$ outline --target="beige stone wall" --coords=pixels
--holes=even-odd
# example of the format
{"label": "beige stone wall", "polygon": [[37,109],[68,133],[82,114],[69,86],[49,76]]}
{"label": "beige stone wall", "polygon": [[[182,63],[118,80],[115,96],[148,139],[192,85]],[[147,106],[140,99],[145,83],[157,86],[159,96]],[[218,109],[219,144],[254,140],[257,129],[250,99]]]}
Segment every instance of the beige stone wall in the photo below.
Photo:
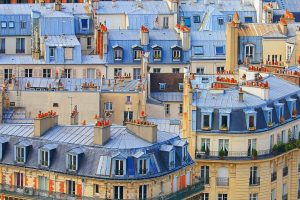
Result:
{"label": "beige stone wall", "polygon": [[[146,111],[147,109],[148,116],[156,118],[160,118],[175,119],[182,119],[182,113],[179,113],[179,107],[182,102],[167,102],[160,105],[152,104],[147,104]],[[165,104],[169,104],[170,106],[170,114],[167,115],[165,112]]]}
{"label": "beige stone wall", "polygon": [[126,18],[125,14],[103,15],[102,13],[101,15],[97,15],[97,20],[98,24],[100,23],[104,24],[105,21],[107,26],[108,30],[111,29],[127,29],[127,25]]}
{"label": "beige stone wall", "polygon": [[192,73],[197,73],[197,68],[204,68],[204,74],[216,74],[217,72],[217,68],[220,67],[224,67],[225,70],[225,60],[216,60],[208,61],[210,60],[196,61],[195,60],[191,62],[191,66],[190,71]]}
{"label": "beige stone wall", "polygon": [[19,38],[25,38],[25,54],[31,54],[31,37],[24,36],[20,36],[18,37],[5,37],[5,54],[16,54],[16,39]]}

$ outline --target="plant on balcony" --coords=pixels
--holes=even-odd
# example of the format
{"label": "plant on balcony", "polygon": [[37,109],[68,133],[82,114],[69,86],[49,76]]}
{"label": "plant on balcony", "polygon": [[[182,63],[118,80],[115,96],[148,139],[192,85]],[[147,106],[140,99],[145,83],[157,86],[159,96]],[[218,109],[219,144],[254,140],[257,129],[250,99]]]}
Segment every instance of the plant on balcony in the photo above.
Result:
{"label": "plant on balcony", "polygon": [[296,118],[297,114],[297,111],[295,107],[294,106],[292,113],[292,117],[295,118]]}
{"label": "plant on balcony", "polygon": [[268,127],[272,127],[273,125],[273,124],[270,120],[268,123]]}
{"label": "plant on balcony", "polygon": [[223,148],[219,150],[219,155],[221,159],[223,159],[225,155],[225,150],[224,152]]}
{"label": "plant on balcony", "polygon": [[285,121],[284,117],[283,116],[282,114],[280,117],[280,122],[282,125]]}
{"label": "plant on balcony", "polygon": [[255,159],[257,158],[258,153],[256,149],[252,149],[252,158]]}

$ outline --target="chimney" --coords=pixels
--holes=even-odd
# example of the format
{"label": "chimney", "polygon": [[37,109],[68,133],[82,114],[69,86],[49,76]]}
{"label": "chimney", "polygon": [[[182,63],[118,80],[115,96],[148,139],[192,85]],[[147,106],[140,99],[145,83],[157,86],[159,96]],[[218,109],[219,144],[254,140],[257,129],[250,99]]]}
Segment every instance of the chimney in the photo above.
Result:
{"label": "chimney", "polygon": [[191,46],[191,42],[190,29],[186,26],[181,26],[180,31],[180,36],[182,43],[182,49],[183,51],[187,51],[190,50]]}
{"label": "chimney", "polygon": [[71,113],[70,120],[70,124],[73,125],[78,125],[78,120],[79,122],[78,115],[79,113],[77,109],[77,105],[75,105]]}
{"label": "chimney", "polygon": [[157,125],[154,124],[146,121],[136,120],[132,121],[134,122],[128,122],[126,123],[127,129],[137,136],[151,143],[156,143],[157,141]]}
{"label": "chimney", "polygon": [[242,89],[243,88],[240,88],[239,93],[239,102],[243,102],[244,101],[243,97],[244,93]]}
{"label": "chimney", "polygon": [[112,0],[112,7],[116,7],[116,0]]}
{"label": "chimney", "polygon": [[34,136],[36,137],[40,137],[46,132],[53,127],[58,124],[58,114],[57,116],[56,112],[50,111],[45,113],[39,112],[38,116],[34,119]]}
{"label": "chimney", "polygon": [[142,24],[140,31],[141,46],[142,45],[148,45],[149,43],[149,29],[143,25]]}
{"label": "chimney", "polygon": [[32,31],[33,35],[32,40],[32,55],[33,59],[40,59],[41,54],[40,47],[40,43],[39,26],[39,21],[41,14],[41,13],[37,11],[33,11],[31,12],[32,24]]}
{"label": "chimney", "polygon": [[111,127],[110,122],[109,120],[103,121],[103,120],[101,121],[97,121],[97,122],[94,127],[94,144],[97,145],[104,145],[110,138],[110,129]]}
{"label": "chimney", "polygon": [[102,59],[104,55],[105,54],[107,53],[108,39],[108,32],[107,28],[104,24],[100,24],[96,31],[96,52],[99,56]]}
{"label": "chimney", "polygon": [[149,69],[148,71],[149,56],[150,53],[149,52],[145,52],[142,56],[142,61],[141,65],[142,63],[141,69],[142,67],[142,71],[141,73],[142,77],[146,77],[148,73]]}
{"label": "chimney", "polygon": [[55,0],[55,4],[54,7],[55,11],[61,11],[62,5],[61,0]]}
{"label": "chimney", "polygon": [[279,26],[280,30],[283,35],[287,35],[288,30],[287,29],[287,21],[283,18],[285,17],[281,17],[279,22]]}

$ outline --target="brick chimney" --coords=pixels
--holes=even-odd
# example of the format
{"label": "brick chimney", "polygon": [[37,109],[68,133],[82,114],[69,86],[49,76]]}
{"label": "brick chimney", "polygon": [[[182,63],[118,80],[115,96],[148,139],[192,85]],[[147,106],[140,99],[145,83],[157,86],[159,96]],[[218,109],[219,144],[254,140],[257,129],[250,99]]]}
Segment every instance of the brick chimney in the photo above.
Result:
{"label": "brick chimney", "polygon": [[77,105],[75,105],[71,113],[70,120],[70,124],[73,125],[78,125],[78,120],[79,122],[78,115],[79,113],[77,109]]}
{"label": "brick chimney", "polygon": [[110,127],[111,129],[110,121],[108,120],[104,121],[97,121],[97,122],[94,127],[94,144],[97,145],[104,145],[110,138]]}
{"label": "brick chimney", "polygon": [[104,54],[108,53],[107,52],[108,40],[108,32],[107,28],[104,24],[100,24],[98,28],[96,30],[96,52],[102,60]]}
{"label": "brick chimney", "polygon": [[32,40],[32,58],[35,59],[40,59],[41,54],[40,47],[40,40],[39,29],[40,29],[39,25],[39,21],[41,14],[41,13],[37,11],[33,11],[31,12],[32,24],[32,31],[33,35]]}
{"label": "brick chimney", "polygon": [[145,46],[149,44],[149,29],[143,25],[142,24],[140,31],[140,35],[141,45],[145,45]]}
{"label": "brick chimney", "polygon": [[46,132],[50,129],[58,124],[58,114],[57,116],[56,112],[50,111],[45,113],[40,112],[36,118],[34,120],[34,136],[36,137],[40,137]]}
{"label": "brick chimney", "polygon": [[279,22],[279,26],[280,30],[283,35],[287,35],[288,30],[287,29],[287,21],[283,18],[285,17],[281,17]]}
{"label": "brick chimney", "polygon": [[61,0],[55,0],[54,10],[57,11],[61,11],[62,7],[62,3]]}
{"label": "brick chimney", "polygon": [[126,123],[127,129],[137,136],[151,143],[156,143],[157,141],[157,125],[154,124],[146,121],[136,120],[132,121],[134,122],[128,122]]}
{"label": "brick chimney", "polygon": [[180,31],[180,36],[182,43],[182,50],[184,51],[188,51],[191,47],[191,42],[190,29],[186,26],[181,26]]}

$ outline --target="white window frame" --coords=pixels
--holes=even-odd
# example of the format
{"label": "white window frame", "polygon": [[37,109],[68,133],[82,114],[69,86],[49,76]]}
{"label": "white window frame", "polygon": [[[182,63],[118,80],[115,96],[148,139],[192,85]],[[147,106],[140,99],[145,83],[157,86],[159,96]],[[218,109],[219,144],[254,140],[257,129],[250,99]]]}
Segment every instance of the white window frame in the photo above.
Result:
{"label": "white window frame", "polygon": [[13,27],[14,29],[15,25],[13,21],[9,21],[8,23],[8,27],[12,29]]}
{"label": "white window frame", "polygon": [[253,61],[255,57],[255,45],[253,44],[246,44],[245,47],[245,53],[244,51],[245,58],[251,58]]}
{"label": "white window frame", "polygon": [[169,17],[168,16],[164,16],[163,19],[163,27],[164,29],[168,29],[169,27]]}
{"label": "white window frame", "polygon": [[25,77],[33,77],[33,69],[29,68],[27,68],[23,71],[25,71]]}
{"label": "white window frame", "polygon": [[137,165],[138,169],[138,174],[141,175],[146,175],[148,172],[149,168],[148,163],[148,159],[146,158],[141,158],[139,159],[138,160],[138,167]]}
{"label": "white window frame", "polygon": [[70,171],[77,171],[78,161],[78,155],[71,154],[67,154],[67,169]]}
{"label": "white window frame", "polygon": [[153,52],[153,57],[154,61],[160,61],[162,57],[161,58],[162,52],[162,50],[160,49],[154,49]]}
{"label": "white window frame", "polygon": [[26,161],[26,147],[16,146],[15,149],[16,153],[15,151],[15,161],[18,163],[25,163]]}
{"label": "white window frame", "polygon": [[39,162],[41,166],[45,167],[49,167],[50,165],[50,151],[48,150],[40,149],[39,151],[40,155],[39,158],[40,156],[39,160],[40,158]]}
{"label": "white window frame", "polygon": [[39,178],[39,189],[43,191],[47,191],[48,189],[48,178],[44,176],[39,176],[38,180]]}
{"label": "white window frame", "polygon": [[134,58],[133,56],[134,61],[140,61],[142,57],[142,50],[140,49],[135,49],[133,50]]}
{"label": "white window frame", "polygon": [[123,49],[119,48],[115,48],[117,49],[114,49],[114,60],[117,61],[121,61],[123,58]]}
{"label": "white window frame", "polygon": [[126,164],[125,160],[121,159],[114,159],[115,167],[115,176],[124,176],[126,174],[125,171],[125,164]]}
{"label": "white window frame", "polygon": [[55,58],[55,49],[57,48],[53,47],[49,47],[49,56],[50,60],[54,60]]}
{"label": "white window frame", "polygon": [[7,28],[7,22],[6,21],[2,21],[1,24],[1,28]]}
{"label": "white window frame", "polygon": [[181,57],[181,50],[177,49],[173,49],[172,52],[172,57],[173,61],[180,61]]}
{"label": "white window frame", "polygon": [[112,111],[113,110],[113,106],[112,102],[105,102],[104,105],[104,110],[107,111]]}

